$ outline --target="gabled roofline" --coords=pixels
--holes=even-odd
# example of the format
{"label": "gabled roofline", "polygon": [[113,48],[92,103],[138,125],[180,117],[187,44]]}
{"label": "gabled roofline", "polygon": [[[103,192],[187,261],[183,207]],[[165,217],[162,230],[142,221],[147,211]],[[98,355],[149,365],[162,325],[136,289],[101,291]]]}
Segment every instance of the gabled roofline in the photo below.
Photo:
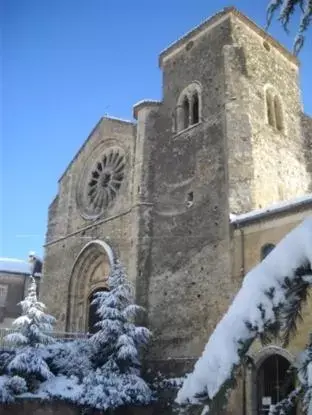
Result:
{"label": "gabled roofline", "polygon": [[65,170],[62,174],[58,180],[58,184],[60,182],[67,172],[72,165],[78,157],[95,131],[98,127],[104,120],[108,120],[119,123],[136,125],[135,122],[129,120],[125,120],[120,118],[109,116],[104,116],[99,119],[99,120],[95,126],[92,130],[76,153],[72,160],[70,161]]}
{"label": "gabled roofline", "polygon": [[207,19],[190,31],[184,35],[178,40],[173,43],[159,54],[159,67],[162,68],[165,61],[168,57],[179,50],[183,46],[188,42],[194,38],[200,36],[202,33],[232,16],[238,17],[241,21],[247,25],[265,40],[275,47],[289,60],[297,66],[299,66],[299,60],[280,43],[276,40],[264,30],[242,13],[234,7],[226,7],[218,13],[211,17]]}

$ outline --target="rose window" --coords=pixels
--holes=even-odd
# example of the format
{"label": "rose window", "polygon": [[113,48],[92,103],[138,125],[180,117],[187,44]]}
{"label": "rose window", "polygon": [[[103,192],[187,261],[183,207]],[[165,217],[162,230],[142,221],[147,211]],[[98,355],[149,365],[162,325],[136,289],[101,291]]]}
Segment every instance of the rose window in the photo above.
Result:
{"label": "rose window", "polygon": [[124,177],[124,170],[125,166],[124,161],[124,156],[117,150],[110,150],[109,152],[104,154],[101,159],[96,164],[93,170],[92,170],[90,179],[88,183],[88,192],[87,192],[89,204],[93,207],[94,211],[107,206],[115,199]]}
{"label": "rose window", "polygon": [[107,208],[111,207],[115,200],[125,176],[125,156],[122,149],[114,147],[105,151],[100,158],[94,159],[96,160],[92,167],[84,171],[77,195],[78,204],[82,211],[83,216],[90,219],[98,216],[104,212]]}

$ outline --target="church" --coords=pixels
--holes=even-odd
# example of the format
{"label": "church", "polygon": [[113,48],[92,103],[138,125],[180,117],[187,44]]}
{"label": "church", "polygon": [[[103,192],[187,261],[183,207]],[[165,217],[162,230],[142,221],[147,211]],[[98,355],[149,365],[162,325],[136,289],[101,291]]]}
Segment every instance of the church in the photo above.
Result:
{"label": "church", "polygon": [[[303,112],[299,79],[299,62],[291,53],[247,17],[234,8],[226,8],[192,30],[159,54],[159,66],[163,74],[162,101],[143,100],[133,106],[134,122],[108,117],[101,118],[59,179],[58,193],[49,207],[41,292],[41,299],[56,318],[59,331],[86,333],[94,330],[95,313],[90,304],[95,292],[108,288],[107,282],[114,256],[120,258],[135,288],[136,302],[146,308],[145,322],[154,335],[146,356],[146,366],[170,376],[180,376],[192,369],[195,361],[201,354],[209,336],[237,293],[245,274],[268,254],[281,239],[307,216],[312,214],[312,119]],[[230,400],[228,414],[261,415],[270,402],[275,403],[282,398],[281,383],[296,352],[305,346],[312,321],[311,307],[308,303],[303,323],[287,350],[276,344],[267,345],[253,344],[249,353],[250,361],[240,376],[238,386]]]}

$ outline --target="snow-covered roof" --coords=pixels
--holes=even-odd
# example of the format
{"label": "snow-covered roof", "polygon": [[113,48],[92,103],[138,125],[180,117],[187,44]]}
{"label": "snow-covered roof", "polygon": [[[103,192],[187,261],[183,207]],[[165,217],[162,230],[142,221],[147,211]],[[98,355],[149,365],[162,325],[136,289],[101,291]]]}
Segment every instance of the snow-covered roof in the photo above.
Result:
{"label": "snow-covered roof", "polygon": [[128,123],[133,124],[135,123],[131,120],[118,117],[107,114],[106,115],[102,117],[102,119],[106,119],[114,121],[118,121],[122,123]]}
{"label": "snow-covered roof", "polygon": [[12,258],[0,258],[0,272],[20,273],[23,274],[31,274],[31,264],[26,261],[18,259]]}
{"label": "snow-covered roof", "polygon": [[230,213],[230,222],[234,224],[243,224],[243,223],[260,219],[271,214],[274,214],[286,211],[303,206],[312,204],[312,193],[304,196],[293,199],[288,201],[284,201],[273,204],[265,208],[259,209],[254,210],[249,212],[237,215]]}
{"label": "snow-covered roof", "polygon": [[133,109],[133,116],[136,120],[137,118],[138,112],[141,107],[148,106],[159,106],[161,103],[161,101],[157,100],[144,99],[134,104]]}

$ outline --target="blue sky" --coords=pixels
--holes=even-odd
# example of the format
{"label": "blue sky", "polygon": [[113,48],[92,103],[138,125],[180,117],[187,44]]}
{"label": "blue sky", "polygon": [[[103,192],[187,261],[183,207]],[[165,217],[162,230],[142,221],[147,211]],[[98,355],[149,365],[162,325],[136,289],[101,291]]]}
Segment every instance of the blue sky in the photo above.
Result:
{"label": "blue sky", "polygon": [[[34,250],[42,256],[46,227],[48,206],[57,192],[57,182],[63,171],[101,116],[105,114],[132,119],[132,105],[143,98],[161,99],[161,73],[158,67],[158,55],[164,48],[205,19],[225,6],[234,5],[263,27],[265,23],[266,0],[217,1],[199,0],[158,0],[154,2],[141,0],[2,0],[0,14],[2,42],[2,95],[0,195],[0,256],[25,258],[29,250]],[[312,65],[312,36],[310,28],[307,42],[300,56],[302,64],[301,79],[305,112],[312,114],[312,102],[310,81],[308,73]],[[288,47],[292,45],[294,31],[288,36],[284,32],[275,20],[269,32]]]}

